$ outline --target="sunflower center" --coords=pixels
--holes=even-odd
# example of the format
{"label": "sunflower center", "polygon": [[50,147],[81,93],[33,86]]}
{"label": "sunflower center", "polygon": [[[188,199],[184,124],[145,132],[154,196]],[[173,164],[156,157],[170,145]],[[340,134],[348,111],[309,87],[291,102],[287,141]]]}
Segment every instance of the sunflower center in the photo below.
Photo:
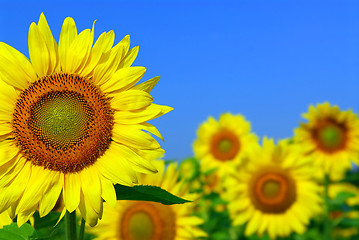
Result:
{"label": "sunflower center", "polygon": [[273,198],[279,195],[281,190],[281,186],[280,182],[275,181],[271,181],[269,180],[263,184],[263,190],[262,188],[263,195],[267,197],[268,198]]}
{"label": "sunflower center", "polygon": [[119,239],[134,240],[173,240],[176,234],[175,217],[174,213],[170,206],[164,205],[158,203],[136,202],[129,206],[121,217],[118,231]]}
{"label": "sunflower center", "polygon": [[113,124],[113,112],[110,106],[109,99],[104,96],[100,90],[87,79],[74,74],[66,74],[62,73],[46,76],[33,83],[21,93],[17,101],[13,115],[13,120],[12,124],[16,142],[26,159],[35,165],[42,166],[48,169],[65,173],[82,171],[82,169],[95,163],[98,158],[102,156],[109,147],[111,141]]}
{"label": "sunflower center", "polygon": [[153,238],[154,234],[154,225],[153,220],[150,215],[145,212],[138,212],[134,214],[133,214],[129,221],[129,231],[131,235],[134,240],[145,240]]}
{"label": "sunflower center", "polygon": [[211,152],[213,156],[217,159],[221,161],[225,161],[232,160],[236,156],[240,149],[240,143],[237,136],[232,132],[228,130],[224,129],[215,134],[214,134],[211,140]]}
{"label": "sunflower center", "polygon": [[346,132],[344,127],[337,124],[331,123],[323,123],[319,128],[315,133],[315,134],[319,147],[323,150],[327,152],[334,152],[341,149],[345,147],[345,144]]}
{"label": "sunflower center", "polygon": [[74,92],[64,91],[62,92],[52,92],[44,96],[38,101],[34,105],[31,110],[30,125],[33,130],[35,135],[44,142],[45,142],[59,149],[70,146],[86,136],[87,128],[87,124],[93,120],[93,109],[90,108],[80,94]]}
{"label": "sunflower center", "polygon": [[294,181],[290,175],[284,171],[279,169],[268,169],[263,172],[253,175],[250,186],[250,197],[255,207],[263,212],[270,213],[282,213],[286,211],[295,201],[296,197],[296,186]]}

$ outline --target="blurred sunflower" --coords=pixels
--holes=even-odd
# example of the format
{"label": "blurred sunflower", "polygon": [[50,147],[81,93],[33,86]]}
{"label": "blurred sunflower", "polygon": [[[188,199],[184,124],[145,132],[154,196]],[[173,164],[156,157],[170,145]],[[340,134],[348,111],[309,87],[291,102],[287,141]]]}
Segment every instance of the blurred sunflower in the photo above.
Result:
{"label": "blurred sunflower", "polygon": [[213,117],[209,117],[207,121],[200,126],[197,132],[197,138],[193,145],[195,157],[201,161],[201,167],[204,172],[215,168],[218,170],[220,177],[224,175],[235,165],[241,164],[244,157],[252,150],[259,148],[257,135],[250,133],[251,129],[250,124],[242,115],[233,115],[229,113],[221,114],[218,123]]}
{"label": "blurred sunflower", "polygon": [[13,218],[16,214],[19,226],[27,221],[38,207],[41,217],[47,214],[53,209],[62,191],[65,211],[73,212],[78,207],[87,223],[93,226],[101,216],[103,199],[112,204],[116,203],[116,198],[113,183],[131,185],[137,182],[136,172],[153,173],[157,169],[147,160],[160,156],[163,152],[156,140],[143,130],[162,138],[155,127],[145,122],[171,111],[170,107],[153,104],[150,92],[160,78],[157,77],[135,86],[147,70],[143,67],[130,67],[138,54],[138,46],[129,50],[130,40],[128,35],[114,47],[114,31],[102,33],[94,44],[94,28],[84,30],[78,34],[74,20],[70,17],[64,20],[58,46],[44,17],[41,13],[38,24],[32,23],[29,29],[29,54],[31,62],[22,54],[5,43],[0,42],[0,120],[1,124],[0,139],[0,185],[2,192],[0,199],[0,213],[9,208]]}
{"label": "blurred sunflower", "polygon": [[310,164],[299,157],[298,150],[292,146],[288,145],[287,141],[282,141],[276,147],[273,140],[263,139],[263,148],[249,156],[248,163],[244,166],[239,168],[237,173],[231,175],[226,182],[226,192],[224,196],[229,203],[228,207],[234,226],[248,223],[244,234],[248,236],[254,233],[261,235],[265,232],[269,233],[270,238],[274,239],[278,236],[283,237],[288,236],[291,232],[304,233],[306,226],[312,216],[320,210],[320,203],[321,199],[318,193],[321,189],[311,178],[313,171]]}
{"label": "blurred sunflower", "polygon": [[322,167],[326,173],[329,173],[332,177],[352,167],[351,162],[352,161],[359,165],[359,120],[357,115],[350,110],[346,111],[341,111],[338,106],[332,106],[327,102],[316,105],[316,107],[310,105],[308,113],[303,114],[303,117],[309,121],[306,123],[302,123],[299,128],[295,129],[294,141],[300,145],[303,150],[305,155],[311,157],[319,167]]}
{"label": "blurred sunflower", "polygon": [[[95,227],[87,229],[89,232],[96,235],[98,240],[155,240],[173,240],[196,239],[200,237],[205,237],[206,233],[197,226],[203,223],[203,220],[195,216],[192,216],[194,203],[190,203],[175,205],[164,205],[159,203],[142,201],[134,201],[122,200],[117,202],[115,209],[106,204],[104,206],[104,212],[103,217]],[[177,163],[170,163],[165,171],[165,161],[156,161],[154,163],[159,172],[157,174],[149,175],[139,174],[139,184],[158,186],[181,198],[194,200],[196,195],[188,193],[188,184],[184,181],[178,181],[178,172],[176,171]]]}

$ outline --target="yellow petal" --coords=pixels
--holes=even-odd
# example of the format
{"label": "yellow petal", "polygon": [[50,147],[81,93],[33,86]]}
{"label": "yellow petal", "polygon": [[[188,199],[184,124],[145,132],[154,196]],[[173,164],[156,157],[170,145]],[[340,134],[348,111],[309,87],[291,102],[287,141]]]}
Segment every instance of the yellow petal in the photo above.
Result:
{"label": "yellow petal", "polygon": [[151,91],[158,82],[160,78],[160,76],[156,76],[158,77],[155,77],[144,82],[139,84],[132,87],[131,89],[135,89],[144,91],[150,93]]}
{"label": "yellow petal", "polygon": [[4,123],[0,124],[0,135],[7,135],[11,133],[12,131],[12,127],[10,123]]}
{"label": "yellow petal", "polygon": [[177,224],[182,225],[199,225],[204,223],[204,220],[198,217],[194,216],[187,216],[185,217],[181,217],[177,219]]}
{"label": "yellow petal", "polygon": [[115,122],[121,124],[134,124],[143,123],[147,121],[151,120],[169,111],[166,110],[171,110],[173,109],[165,106],[164,106],[153,104],[151,104],[151,105],[144,109],[142,109],[134,111],[123,111],[115,112],[114,116],[115,118]]}
{"label": "yellow petal", "polygon": [[17,95],[15,89],[11,86],[7,84],[0,80],[0,122],[8,122],[8,123],[12,122],[12,116],[13,112],[17,99]]}
{"label": "yellow petal", "polygon": [[137,177],[132,167],[127,160],[122,157],[114,146],[118,144],[114,143],[109,146],[110,147],[100,159],[95,163],[100,172],[107,178],[110,179],[113,183],[117,183],[125,185],[131,186],[135,183],[137,183]]}
{"label": "yellow petal", "polygon": [[177,163],[172,163],[170,164],[169,164],[163,176],[161,187],[166,190],[171,191],[176,184],[178,177],[179,174],[177,170]]}
{"label": "yellow petal", "polygon": [[[86,223],[90,225],[92,227],[96,225],[98,221],[99,218],[101,218],[101,215],[100,215],[94,211],[94,210],[90,205],[88,201],[84,196],[82,192],[81,193],[80,201],[79,205],[79,209],[83,218],[85,219]],[[101,213],[102,215],[102,212]]]}
{"label": "yellow petal", "polygon": [[122,111],[127,111],[136,110],[147,107],[152,103],[153,99],[151,95],[143,91],[137,90],[126,90],[128,91],[121,92],[115,95],[111,101],[111,105],[114,109]]}
{"label": "yellow petal", "polygon": [[112,76],[115,72],[119,63],[120,63],[124,50],[124,46],[120,42],[114,47],[109,51],[108,55],[109,55],[107,60],[97,66],[94,70],[93,75],[93,79],[96,85],[100,85],[107,82]]}
{"label": "yellow petal", "polygon": [[24,78],[23,81],[26,82],[33,82],[37,80],[37,76],[35,71],[32,65],[28,59],[27,57],[26,57],[21,53],[19,51],[8,45],[6,43],[0,42],[0,55],[3,56],[13,63],[20,67],[22,73]]}
{"label": "yellow petal", "polygon": [[41,13],[38,24],[38,29],[41,34],[42,34],[44,41],[46,44],[49,54],[49,66],[47,74],[50,74],[54,72],[57,68],[59,64],[58,63],[58,49],[57,44],[48,25],[47,21],[44,14],[42,13]]}
{"label": "yellow petal", "polygon": [[80,201],[81,182],[80,177],[78,173],[72,173],[68,174],[65,174],[64,179],[63,194],[65,207],[69,212],[73,212],[78,206]]}
{"label": "yellow petal", "polygon": [[146,71],[146,67],[128,67],[130,68],[126,68],[120,69],[114,73],[112,77],[106,82],[100,86],[101,90],[104,92],[113,94],[122,91],[126,90],[133,86],[135,84],[142,78]]}
{"label": "yellow petal", "polygon": [[156,140],[147,133],[146,133],[139,129],[131,125],[125,125],[115,124],[113,131],[113,140],[120,143],[137,148],[142,149],[155,149],[160,147],[160,146]]}
{"label": "yellow petal", "polygon": [[48,74],[48,72],[50,65],[50,54],[44,39],[42,35],[39,31],[37,26],[34,22],[30,25],[28,38],[29,55],[33,66],[39,78],[40,78]]}
{"label": "yellow petal", "polygon": [[91,51],[88,63],[86,63],[82,72],[82,76],[86,76],[93,72],[94,68],[100,63],[101,58],[104,54],[110,50],[113,45],[114,41],[114,33],[113,31],[109,31],[108,33],[105,32],[101,34],[95,43]]}
{"label": "yellow petal", "polygon": [[138,54],[139,48],[138,46],[137,46],[133,48],[129,51],[128,52],[124,58],[121,62],[118,67],[118,69],[123,68],[130,67],[136,58]]}
{"label": "yellow petal", "polygon": [[20,66],[1,55],[0,56],[0,80],[1,80],[8,84],[21,91],[26,88],[27,88],[29,84],[26,79],[25,75],[24,75]]}
{"label": "yellow petal", "polygon": [[96,213],[99,213],[101,208],[102,203],[101,192],[101,185],[99,177],[97,171],[94,171],[95,167],[88,167],[90,168],[83,169],[80,174],[82,190],[84,196],[91,205],[93,209]]}
{"label": "yellow petal", "polygon": [[0,212],[2,212],[10,207],[11,204],[15,203],[19,200],[25,189],[29,180],[31,171],[30,168],[30,164],[32,163],[26,162],[24,165],[23,169],[18,174],[11,182],[1,188],[0,201]]}
{"label": "yellow petal", "polygon": [[115,207],[116,205],[117,198],[116,197],[116,193],[113,185],[110,180],[109,180],[104,177],[101,178],[102,192],[102,197],[111,207]]}
{"label": "yellow petal", "polygon": [[42,196],[44,189],[46,186],[46,182],[54,176],[54,172],[43,168],[43,167],[31,165],[31,174],[28,185],[29,187],[26,188],[22,196],[17,209],[15,213],[30,211],[33,207],[34,206],[38,207],[37,206]]}
{"label": "yellow petal", "polygon": [[45,189],[42,197],[39,204],[39,213],[40,217],[42,217],[48,214],[55,206],[59,198],[62,189],[63,187],[64,177],[63,173],[55,172],[53,177],[47,180],[47,185]]}
{"label": "yellow petal", "polygon": [[157,169],[146,159],[145,159],[140,156],[130,148],[121,144],[118,144],[114,143],[113,146],[114,151],[117,151],[118,156],[113,159],[115,160],[123,162],[127,161],[131,163],[131,166],[133,170],[144,173],[156,173]]}
{"label": "yellow petal", "polygon": [[257,210],[255,210],[253,217],[250,219],[246,227],[245,234],[246,236],[250,236],[251,235],[256,231],[259,229],[260,225],[260,221],[259,221],[261,217],[261,213]]}
{"label": "yellow petal", "polygon": [[17,223],[18,227],[20,227],[30,219],[35,212],[37,208],[37,205],[34,205],[31,207],[32,208],[25,211],[20,212],[17,217]]}
{"label": "yellow petal", "polygon": [[74,40],[69,47],[69,48],[66,55],[66,59],[65,66],[62,66],[64,71],[68,73],[80,72],[80,70],[86,62],[89,56],[91,48],[93,41],[92,33],[90,29],[86,29],[80,33]]}
{"label": "yellow petal", "polygon": [[2,162],[0,176],[0,187],[2,187],[8,184],[15,179],[20,172],[23,171],[23,170],[25,163],[26,160],[21,157],[22,156],[16,155],[16,156],[12,158],[11,157],[9,161],[4,160],[4,162]]}
{"label": "yellow petal", "polygon": [[59,48],[58,46],[59,52],[59,59],[62,67],[66,66],[67,58],[67,54],[69,50],[69,48],[72,43],[77,36],[77,31],[75,23],[73,19],[69,17],[67,17],[64,21],[62,27],[60,35],[59,44]]}
{"label": "yellow petal", "polygon": [[158,137],[163,141],[164,141],[164,139],[160,133],[155,126],[152,125],[146,122],[145,123],[141,123],[133,126],[137,127],[138,126],[139,128],[144,130]]}

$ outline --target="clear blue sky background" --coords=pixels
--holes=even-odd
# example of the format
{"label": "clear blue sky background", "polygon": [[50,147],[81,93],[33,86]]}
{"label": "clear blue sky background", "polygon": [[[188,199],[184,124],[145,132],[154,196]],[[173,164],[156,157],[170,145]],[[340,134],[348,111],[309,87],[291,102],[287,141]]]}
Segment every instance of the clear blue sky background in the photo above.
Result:
{"label": "clear blue sky background", "polygon": [[344,110],[351,108],[358,114],[359,108],[359,1],[333,0],[292,0],[202,1],[75,1],[2,1],[0,3],[0,40],[13,46],[28,56],[27,43],[28,28],[31,22],[37,22],[41,12],[45,13],[54,36],[58,40],[62,23],[65,17],[70,16],[74,18],[79,31],[90,27],[96,18],[95,37],[104,31],[115,30],[117,43],[127,34],[131,35],[132,46],[140,46],[139,56],[133,65],[146,66],[145,80],[161,74],[161,80],[152,92],[156,103],[169,105],[175,108],[173,112],[151,122],[157,126],[166,140],[162,145],[166,152],[165,158],[180,160],[193,154],[192,144],[195,139],[198,126],[210,116],[217,118],[223,112],[241,113],[251,122],[253,131],[260,137],[267,136],[279,139],[291,136],[301,120],[301,114],[307,111],[308,106],[326,101],[339,105]]}

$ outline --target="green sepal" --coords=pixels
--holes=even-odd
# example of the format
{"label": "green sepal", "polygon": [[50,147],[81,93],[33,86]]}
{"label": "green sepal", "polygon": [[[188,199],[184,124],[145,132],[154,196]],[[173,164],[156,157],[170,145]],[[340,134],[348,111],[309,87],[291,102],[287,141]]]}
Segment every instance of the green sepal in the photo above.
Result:
{"label": "green sepal", "polygon": [[147,201],[158,202],[167,205],[178,204],[182,204],[190,201],[180,198],[172,194],[161,188],[156,186],[144,185],[137,185],[132,187],[116,184],[115,187],[116,192],[117,200],[132,200]]}

